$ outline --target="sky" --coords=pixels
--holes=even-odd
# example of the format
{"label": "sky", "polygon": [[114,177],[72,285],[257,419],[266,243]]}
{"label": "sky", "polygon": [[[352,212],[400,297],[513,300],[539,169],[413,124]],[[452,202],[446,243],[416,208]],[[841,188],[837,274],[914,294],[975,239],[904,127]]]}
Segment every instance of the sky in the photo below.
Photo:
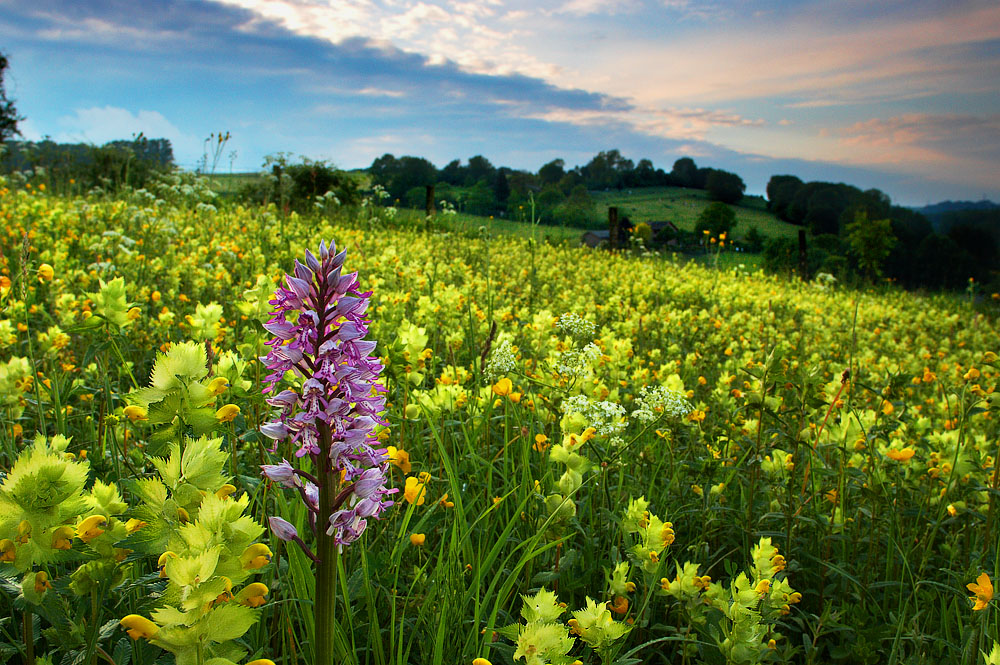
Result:
{"label": "sky", "polygon": [[3,83],[16,102],[24,138],[100,144],[138,134],[171,140],[178,165],[193,169],[206,154],[206,138],[228,131],[231,137],[218,154],[217,171],[257,171],[267,156],[281,153],[329,161],[342,168],[363,168],[385,153],[426,157],[437,165],[482,154],[494,164],[534,171],[555,157],[582,166],[601,150],[617,149],[635,162],[645,157],[668,172],[680,156],[742,175],[749,193],[762,194],[771,175],[786,174],[880,189],[901,205],[921,205],[947,199],[1000,199],[1000,1],[793,0],[91,0],[0,0],[0,48],[11,60]]}

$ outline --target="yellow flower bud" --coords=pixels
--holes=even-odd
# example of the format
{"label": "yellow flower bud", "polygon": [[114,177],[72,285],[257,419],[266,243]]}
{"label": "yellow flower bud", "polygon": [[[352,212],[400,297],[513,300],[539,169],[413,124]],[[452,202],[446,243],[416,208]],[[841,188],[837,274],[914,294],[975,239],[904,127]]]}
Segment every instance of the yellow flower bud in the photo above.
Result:
{"label": "yellow flower bud", "polygon": [[240,562],[244,570],[251,570],[258,569],[270,563],[272,552],[264,543],[257,543],[247,547],[240,557]]}
{"label": "yellow flower bud", "polygon": [[219,498],[225,499],[237,491],[236,487],[232,485],[227,483],[217,490],[215,494]]}
{"label": "yellow flower bud", "polygon": [[219,395],[230,387],[229,380],[224,377],[220,376],[215,378],[209,383],[208,388],[213,395]]}
{"label": "yellow flower bud", "polygon": [[51,582],[49,581],[48,574],[44,571],[39,571],[35,574],[34,587],[35,594],[41,594],[52,588]]}
{"label": "yellow flower bud", "polygon": [[54,277],[54,270],[52,266],[48,263],[44,263],[39,266],[37,271],[38,277],[40,281],[51,281]]}
{"label": "yellow flower bud", "polygon": [[268,587],[262,583],[256,582],[247,586],[237,594],[236,599],[240,604],[252,607],[259,607],[265,603],[265,597],[269,591]]}
{"label": "yellow flower bud", "polygon": [[160,555],[157,564],[159,571],[159,577],[163,578],[167,577],[165,570],[165,566],[167,562],[170,558],[177,558],[177,554],[171,551],[167,551]]}
{"label": "yellow flower bud", "polygon": [[65,525],[57,528],[52,535],[52,548],[60,550],[69,550],[72,546],[72,539],[74,534],[74,530],[71,526]]}
{"label": "yellow flower bud", "polygon": [[414,533],[409,536],[410,541],[413,546],[420,547],[424,545],[426,538],[425,534],[421,533]]}
{"label": "yellow flower bud", "polygon": [[127,533],[131,534],[149,524],[144,521],[134,518],[130,518],[126,523],[126,529]]}
{"label": "yellow flower bud", "polygon": [[127,630],[127,634],[134,640],[141,638],[151,639],[159,632],[159,627],[150,620],[139,615],[132,614],[125,617],[119,623]]}
{"label": "yellow flower bud", "polygon": [[92,515],[79,523],[77,527],[77,536],[82,540],[87,543],[103,534],[105,529],[100,528],[106,524],[108,519],[101,515]]}
{"label": "yellow flower bud", "polygon": [[147,409],[141,406],[135,405],[131,405],[123,408],[123,415],[129,418],[129,420],[133,422],[147,419]]}
{"label": "yellow flower bud", "polygon": [[22,520],[18,526],[18,534],[16,540],[17,543],[24,544],[30,539],[32,530],[31,523],[26,520]]}
{"label": "yellow flower bud", "polygon": [[222,423],[230,422],[235,419],[236,416],[240,414],[240,407],[234,404],[227,404],[217,410],[215,415],[218,421]]}

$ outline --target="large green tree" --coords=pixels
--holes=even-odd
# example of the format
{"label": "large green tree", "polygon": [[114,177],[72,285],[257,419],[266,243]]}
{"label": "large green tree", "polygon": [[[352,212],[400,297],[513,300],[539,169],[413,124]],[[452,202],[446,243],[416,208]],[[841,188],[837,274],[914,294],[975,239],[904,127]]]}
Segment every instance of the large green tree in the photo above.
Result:
{"label": "large green tree", "polygon": [[869,220],[866,211],[859,211],[852,222],[847,225],[846,230],[850,252],[855,258],[862,273],[868,278],[873,280],[882,274],[882,264],[889,255],[897,240],[892,231],[892,224],[891,219]]}
{"label": "large green tree", "polygon": [[718,237],[723,233],[729,233],[735,225],[736,221],[736,217],[735,213],[730,206],[720,202],[714,202],[705,208],[697,218],[695,230],[700,235],[704,231],[709,231],[710,235],[714,237]]}
{"label": "large green tree", "polygon": [[9,61],[7,57],[4,53],[0,52],[0,143],[16,135],[21,135],[17,126],[18,122],[24,119],[23,117],[18,115],[13,99],[7,97],[4,85],[4,73],[9,65]]}
{"label": "large green tree", "polygon": [[787,210],[798,190],[804,184],[802,180],[792,175],[773,175],[768,182],[766,190],[768,201],[768,208],[782,220],[789,221]]}
{"label": "large green tree", "polygon": [[681,187],[693,187],[697,178],[698,169],[693,159],[689,157],[683,157],[675,161],[671,172],[671,176],[675,184]]}
{"label": "large green tree", "polygon": [[734,204],[740,201],[744,194],[746,186],[741,177],[734,173],[713,169],[707,176],[705,188],[709,198],[715,201],[720,201],[724,203]]}

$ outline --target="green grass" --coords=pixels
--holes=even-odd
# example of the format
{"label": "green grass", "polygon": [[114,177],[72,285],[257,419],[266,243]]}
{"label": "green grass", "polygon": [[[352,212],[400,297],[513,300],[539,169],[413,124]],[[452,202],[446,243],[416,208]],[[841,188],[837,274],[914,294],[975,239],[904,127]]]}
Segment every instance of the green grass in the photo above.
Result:
{"label": "green grass", "polygon": [[223,196],[231,196],[237,194],[242,187],[248,183],[257,181],[261,178],[261,174],[256,172],[250,172],[248,173],[216,173],[207,177],[211,182],[211,186],[214,191]]}
{"label": "green grass", "polygon": [[[704,191],[673,187],[658,187],[608,192],[592,193],[600,213],[606,214],[607,207],[618,206],[620,215],[627,215],[633,223],[659,221],[671,221],[682,230],[693,231],[699,214],[711,203]],[[731,206],[736,214],[737,221],[734,231],[736,237],[744,237],[751,227],[756,227],[764,237],[796,237],[798,227],[782,221],[766,210],[764,201],[758,197],[745,197],[741,204]]]}
{"label": "green grass", "polygon": [[578,242],[586,230],[572,227],[544,225],[505,219],[485,217],[462,213],[458,213],[453,216],[438,215],[438,223],[450,229],[466,234],[478,235],[480,227],[494,235],[511,235],[523,238],[542,240],[547,238],[557,243],[567,241]]}
{"label": "green grass", "polygon": [[[541,224],[533,225],[529,222],[518,221],[493,217],[487,217],[463,213],[457,213],[453,215],[446,215],[439,212],[433,221],[433,227],[456,233],[464,237],[475,238],[487,232],[493,236],[512,236],[540,241],[548,240],[556,244],[567,242],[577,244],[586,230],[567,226],[554,226]],[[405,225],[419,227],[424,224],[425,214],[421,211],[400,207],[396,218]]]}

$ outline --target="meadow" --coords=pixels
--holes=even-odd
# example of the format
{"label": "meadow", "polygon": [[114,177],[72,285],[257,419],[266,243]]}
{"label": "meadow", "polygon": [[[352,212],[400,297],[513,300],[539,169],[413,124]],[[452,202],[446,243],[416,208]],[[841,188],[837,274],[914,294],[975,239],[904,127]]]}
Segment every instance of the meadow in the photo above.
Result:
{"label": "meadow", "polygon": [[997,297],[975,301],[952,295],[916,295],[889,287],[858,290],[753,272],[727,256],[705,265],[639,251],[614,253],[542,241],[530,227],[467,228],[399,217],[370,199],[357,208],[326,207],[307,216],[225,202],[187,176],[117,195],[55,196],[38,187],[0,186],[0,588],[0,662],[214,665],[320,663],[409,664],[1000,663],[1000,623],[991,585],[1000,571]]}
{"label": "meadow", "polygon": [[[678,187],[644,187],[630,190],[599,192],[593,196],[601,211],[608,206],[618,206],[621,215],[627,215],[634,223],[667,220],[674,222],[681,231],[694,231],[699,215],[712,203],[704,191]],[[778,219],[774,214],[767,210],[765,201],[759,197],[744,197],[739,204],[731,206],[736,215],[735,235],[742,238],[754,227],[764,238],[797,238],[798,227]]]}

